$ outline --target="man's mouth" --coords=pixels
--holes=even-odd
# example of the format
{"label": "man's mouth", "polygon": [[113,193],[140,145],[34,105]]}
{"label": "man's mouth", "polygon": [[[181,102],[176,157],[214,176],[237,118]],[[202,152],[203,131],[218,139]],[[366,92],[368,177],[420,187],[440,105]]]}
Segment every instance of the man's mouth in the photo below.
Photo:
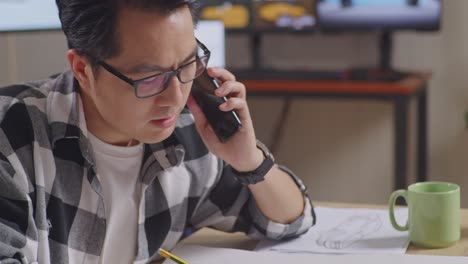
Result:
{"label": "man's mouth", "polygon": [[178,114],[174,114],[174,115],[161,118],[151,120],[151,123],[161,128],[167,128],[171,127],[176,124]]}

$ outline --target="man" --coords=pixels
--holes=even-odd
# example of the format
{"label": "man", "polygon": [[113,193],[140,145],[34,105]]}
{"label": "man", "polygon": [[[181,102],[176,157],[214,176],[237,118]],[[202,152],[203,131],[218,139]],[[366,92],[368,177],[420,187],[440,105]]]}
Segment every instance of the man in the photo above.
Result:
{"label": "man", "polygon": [[221,83],[215,95],[230,97],[219,109],[226,111],[235,110],[244,126],[225,143],[219,142],[200,109],[190,95],[192,81],[206,68],[206,61],[196,54],[200,46],[194,37],[195,9],[197,2],[193,0],[119,0],[107,1],[85,0],[57,0],[61,22],[70,48],[67,55],[71,69],[48,80],[0,88],[0,263],[130,263],[145,263],[157,259],[157,248],[171,249],[188,232],[207,226],[227,231],[242,231],[257,237],[262,235],[274,239],[293,237],[305,232],[315,222],[312,206],[305,192],[305,186],[288,170],[273,163],[266,149],[258,146],[246,101],[246,89],[227,69],[209,68],[207,72]]}

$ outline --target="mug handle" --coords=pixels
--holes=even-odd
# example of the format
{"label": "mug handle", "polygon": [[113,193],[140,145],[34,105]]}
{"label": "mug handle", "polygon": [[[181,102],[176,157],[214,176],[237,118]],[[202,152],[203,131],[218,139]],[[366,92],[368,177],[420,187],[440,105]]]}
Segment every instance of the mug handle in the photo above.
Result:
{"label": "mug handle", "polygon": [[409,225],[407,219],[405,226],[400,226],[395,219],[394,210],[396,199],[399,197],[403,197],[407,202],[407,191],[405,190],[395,190],[391,195],[389,201],[389,214],[391,223],[394,228],[399,231],[405,231],[409,230]]}

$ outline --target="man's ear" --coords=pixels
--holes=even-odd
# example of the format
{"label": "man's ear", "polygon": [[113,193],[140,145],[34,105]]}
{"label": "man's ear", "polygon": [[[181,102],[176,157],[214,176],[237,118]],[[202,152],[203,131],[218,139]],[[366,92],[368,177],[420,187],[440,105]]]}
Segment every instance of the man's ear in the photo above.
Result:
{"label": "man's ear", "polygon": [[88,59],[84,56],[80,54],[74,49],[70,49],[67,53],[67,58],[69,62],[72,71],[75,77],[79,83],[81,88],[86,92],[89,92],[92,86],[91,84],[95,79],[91,64]]}

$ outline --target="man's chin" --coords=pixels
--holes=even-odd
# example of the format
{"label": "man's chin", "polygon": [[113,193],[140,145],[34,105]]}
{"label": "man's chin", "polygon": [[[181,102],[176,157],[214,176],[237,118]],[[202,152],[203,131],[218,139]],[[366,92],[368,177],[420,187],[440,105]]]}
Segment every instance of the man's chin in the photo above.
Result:
{"label": "man's chin", "polygon": [[145,133],[144,138],[140,139],[139,141],[146,144],[152,144],[159,143],[165,140],[171,136],[175,130],[175,125],[164,129],[157,132],[149,132]]}

